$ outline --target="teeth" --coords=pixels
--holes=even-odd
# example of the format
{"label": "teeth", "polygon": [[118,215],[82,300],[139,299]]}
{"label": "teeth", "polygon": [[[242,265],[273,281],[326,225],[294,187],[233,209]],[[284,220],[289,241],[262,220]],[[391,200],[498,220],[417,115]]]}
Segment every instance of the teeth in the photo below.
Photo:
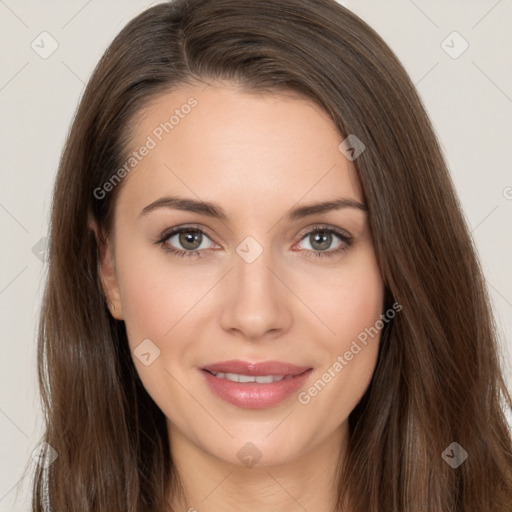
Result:
{"label": "teeth", "polygon": [[211,372],[218,378],[226,379],[234,382],[247,383],[255,383],[266,384],[270,383],[277,382],[286,378],[290,378],[293,376],[274,376],[270,375],[266,376],[251,376],[239,374],[218,372]]}

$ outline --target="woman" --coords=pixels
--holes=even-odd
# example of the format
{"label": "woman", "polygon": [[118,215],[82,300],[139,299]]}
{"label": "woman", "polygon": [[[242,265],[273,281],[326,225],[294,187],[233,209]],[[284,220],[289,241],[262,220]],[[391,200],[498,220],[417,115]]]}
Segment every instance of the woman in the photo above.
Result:
{"label": "woman", "polygon": [[86,88],[64,150],[55,186],[49,250],[49,272],[39,330],[39,375],[46,420],[47,463],[37,468],[32,509],[96,511],[257,510],[373,511],[512,511],[512,442],[503,409],[512,407],[498,361],[496,335],[482,275],[440,148],[419,97],[398,59],[371,28],[333,0],[240,1],[232,0],[177,0],[148,9],[125,27],[106,52]]}

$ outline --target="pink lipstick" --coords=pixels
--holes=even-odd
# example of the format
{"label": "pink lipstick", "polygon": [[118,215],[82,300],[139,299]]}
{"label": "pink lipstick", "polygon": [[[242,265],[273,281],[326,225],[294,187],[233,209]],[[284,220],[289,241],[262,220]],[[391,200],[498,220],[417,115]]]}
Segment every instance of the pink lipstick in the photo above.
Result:
{"label": "pink lipstick", "polygon": [[232,360],[212,364],[201,368],[201,372],[211,390],[224,400],[238,407],[256,409],[274,406],[287,398],[303,386],[312,371],[311,367],[300,366],[276,361],[267,361],[256,363],[238,360]]}

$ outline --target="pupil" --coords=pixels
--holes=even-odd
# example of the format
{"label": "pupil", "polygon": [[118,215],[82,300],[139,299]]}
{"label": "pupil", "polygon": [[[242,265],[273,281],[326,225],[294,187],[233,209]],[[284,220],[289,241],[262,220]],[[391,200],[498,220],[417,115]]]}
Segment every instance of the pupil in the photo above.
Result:
{"label": "pupil", "polygon": [[[331,242],[332,234],[325,231],[318,231],[313,236],[313,240],[312,247],[313,247],[319,250],[324,250],[329,248]],[[315,247],[315,243],[319,242],[319,246]]]}
{"label": "pupil", "polygon": [[[190,230],[188,231],[180,233],[180,242],[184,248],[189,249],[197,249],[201,244],[201,234],[198,230],[194,231]],[[195,247],[194,245],[199,239],[199,243]]]}

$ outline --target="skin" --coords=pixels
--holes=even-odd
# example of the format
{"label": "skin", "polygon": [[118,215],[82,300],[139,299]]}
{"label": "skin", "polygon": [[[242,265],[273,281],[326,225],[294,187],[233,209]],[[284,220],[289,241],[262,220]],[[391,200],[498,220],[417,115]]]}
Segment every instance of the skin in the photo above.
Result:
{"label": "skin", "polygon": [[[256,361],[276,360],[314,368],[303,390],[307,390],[351,345],[361,331],[375,324],[382,312],[384,288],[374,252],[366,212],[355,208],[343,208],[293,221],[283,218],[289,209],[341,197],[364,202],[354,165],[337,148],[343,139],[326,113],[316,104],[293,94],[248,94],[233,84],[215,82],[173,90],[152,101],[133,124],[132,147],[138,149],[161,122],[193,96],[199,104],[125,177],[116,203],[114,231],[101,258],[101,279],[114,316],[125,322],[133,360],[144,386],[166,416],[173,460],[180,472],[186,494],[182,500],[174,499],[175,510],[228,511],[332,511],[336,494],[335,468],[345,448],[348,434],[348,417],[369,385],[377,359],[379,336],[374,337],[308,404],[301,404],[295,394],[277,405],[264,409],[243,409],[224,401],[207,388],[199,369],[209,363],[233,359]],[[200,248],[207,256],[183,258],[166,252],[156,242],[165,229],[191,224],[205,232]],[[141,210],[160,197],[170,194],[217,203],[230,217],[226,222],[199,213],[160,208],[140,217]],[[334,257],[313,257],[321,251],[313,235],[304,235],[305,230],[320,223],[349,232],[354,244]],[[247,263],[235,250],[247,236],[252,236],[264,251],[253,263]],[[144,339],[150,339],[161,354],[147,367],[132,353]],[[262,455],[255,467],[246,467],[236,455],[250,441]],[[326,251],[334,251],[343,243],[334,233]],[[165,242],[186,251],[177,235]]]}

